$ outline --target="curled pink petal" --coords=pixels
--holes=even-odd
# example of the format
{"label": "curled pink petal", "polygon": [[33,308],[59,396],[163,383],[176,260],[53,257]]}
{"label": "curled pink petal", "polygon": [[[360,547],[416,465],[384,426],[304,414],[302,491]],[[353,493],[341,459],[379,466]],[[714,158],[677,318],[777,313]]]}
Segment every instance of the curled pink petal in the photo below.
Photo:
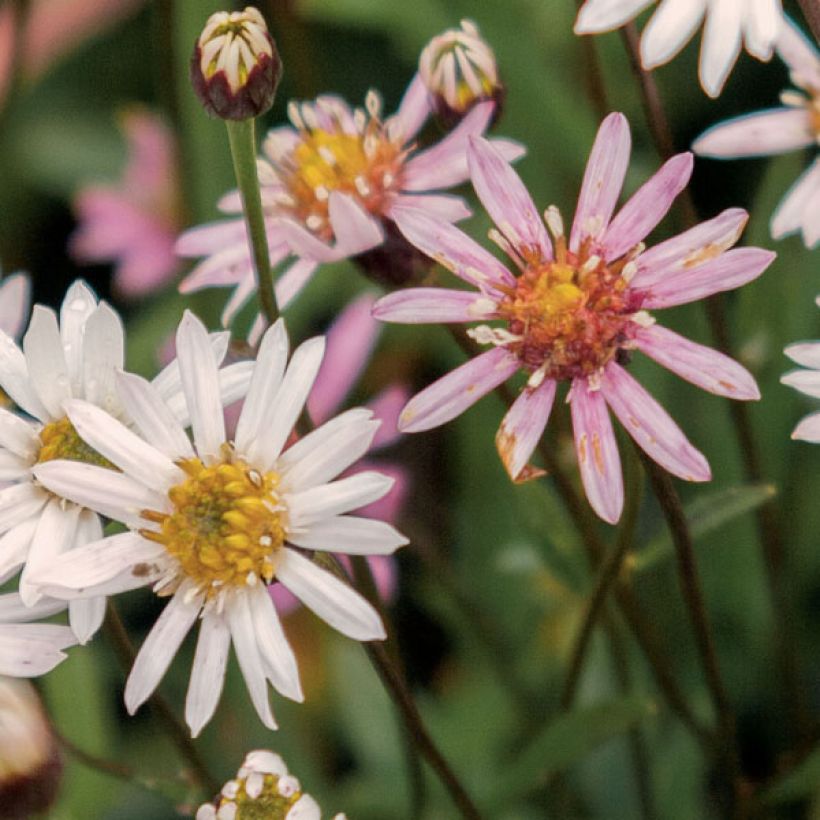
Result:
{"label": "curled pink petal", "polygon": [[575,379],[572,384],[570,399],[576,454],[586,495],[595,512],[608,523],[615,524],[620,519],[624,497],[622,470],[616,440],[602,392],[589,389],[586,379]]}
{"label": "curled pink petal", "polygon": [[503,348],[495,348],[485,352],[450,372],[416,395],[405,407],[399,419],[399,431],[404,432],[419,432],[439,426],[453,419],[516,372],[519,366],[518,358]]}
{"label": "curled pink petal", "polygon": [[627,431],[648,455],[670,473],[689,481],[707,481],[712,478],[708,463],[702,454],[692,446],[684,434],[667,413],[643,387],[620,366],[612,361],[607,367],[601,379],[601,392],[607,403]]}
{"label": "curled pink petal", "polygon": [[760,398],[760,392],[752,375],[741,365],[722,353],[695,343],[668,329],[655,325],[638,329],[633,338],[642,352],[682,378],[712,393],[738,400],[756,400]]}
{"label": "curled pink petal", "polygon": [[588,239],[598,241],[606,230],[620,194],[627,169],[631,150],[631,137],[628,123],[623,114],[613,113],[606,117],[600,126],[588,160],[570,236],[570,250],[577,251],[582,241]]}
{"label": "curled pink petal", "polygon": [[386,121],[386,125],[392,138],[404,142],[411,140],[418,132],[424,124],[431,112],[430,96],[425,85],[418,73],[417,73],[407,88],[396,113]]}

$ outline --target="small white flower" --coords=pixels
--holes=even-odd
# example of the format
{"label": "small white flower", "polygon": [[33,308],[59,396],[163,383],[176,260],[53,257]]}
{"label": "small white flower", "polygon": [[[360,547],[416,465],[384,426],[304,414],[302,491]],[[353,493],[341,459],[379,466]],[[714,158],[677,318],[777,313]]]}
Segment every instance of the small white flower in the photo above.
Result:
{"label": "small white flower", "polygon": [[[41,597],[29,578],[34,569],[49,565],[59,554],[103,537],[100,516],[88,509],[66,501],[66,496],[48,491],[33,476],[34,467],[52,459],[72,459],[79,464],[113,467],[102,455],[82,441],[66,414],[65,403],[78,397],[130,423],[116,389],[116,375],[124,365],[124,330],[119,316],[107,303],[99,301],[84,283],[77,281],[68,289],[58,317],[53,310],[36,304],[21,349],[9,335],[0,331],[0,387],[26,415],[16,414],[0,406],[0,480],[11,483],[0,491],[0,583],[23,567],[20,583],[21,599],[30,607]],[[91,639],[104,617],[105,599],[102,595],[69,604],[70,625],[81,642]],[[174,363],[153,382],[182,423],[187,423],[187,409],[182,398],[179,370]],[[231,402],[245,394],[251,365],[244,363],[222,370],[223,398]],[[220,362],[227,349],[227,335],[222,334],[212,340]],[[104,470],[108,481],[116,488],[121,477],[110,469]]]}
{"label": "small white flower", "polygon": [[[661,0],[657,9],[642,31],[640,50],[642,64],[647,71],[666,63],[678,54],[702,23],[704,28],[699,65],[700,82],[705,92],[713,98],[720,94],[743,46],[749,54],[763,61],[770,59],[783,17],[781,0]],[[574,29],[576,34],[593,34],[617,29],[636,17],[645,9],[653,4],[655,0],[586,0],[579,12]]]}
{"label": "small white flower", "polygon": [[354,640],[382,639],[385,631],[375,610],[345,583],[312,562],[299,549],[358,554],[389,554],[407,541],[392,527],[380,521],[345,514],[385,496],[393,483],[389,477],[370,471],[331,481],[366,452],[378,426],[369,410],[355,409],[336,417],[285,449],[320,366],[325,340],[313,338],[296,349],[287,368],[288,339],[281,319],[264,335],[233,442],[227,442],[216,366],[204,325],[187,312],[177,332],[178,369],[191,419],[193,444],[152,385],[125,373],[118,376],[123,402],[141,437],[91,403],[76,400],[66,403],[69,418],[86,443],[123,472],[115,474],[96,465],[67,461],[39,464],[35,476],[50,490],[129,525],[131,531],[100,540],[42,567],[36,579],[46,593],[68,599],[82,599],[147,585],[171,599],[138,653],[126,686],[125,703],[132,713],[152,694],[194,621],[202,620],[186,704],[186,719],[195,736],[213,715],[220,696],[229,649],[233,645],[254,706],[267,727],[277,727],[268,702],[268,681],[284,696],[299,701],[303,698],[295,658],[279,621],[266,585],[275,578],[331,625]]}

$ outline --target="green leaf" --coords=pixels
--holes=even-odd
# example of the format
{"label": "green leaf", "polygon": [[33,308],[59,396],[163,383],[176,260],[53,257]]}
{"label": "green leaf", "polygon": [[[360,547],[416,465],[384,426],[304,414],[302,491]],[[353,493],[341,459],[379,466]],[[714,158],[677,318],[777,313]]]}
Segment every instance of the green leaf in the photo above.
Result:
{"label": "green leaf", "polygon": [[503,774],[495,784],[493,801],[499,809],[505,801],[542,785],[552,776],[565,770],[586,757],[591,751],[605,742],[626,732],[645,718],[655,714],[656,710],[654,702],[643,696],[635,696],[576,710],[558,717],[517,756],[506,764]]}
{"label": "green leaf", "polygon": [[[760,483],[732,487],[699,497],[686,507],[685,512],[692,536],[695,540],[752,511],[768,501],[776,495],[775,485]],[[651,541],[646,548],[635,554],[631,568],[635,571],[643,571],[671,557],[675,551],[667,530]]]}
{"label": "green leaf", "polygon": [[762,802],[768,804],[790,801],[816,794],[820,788],[820,749],[816,749],[795,768],[768,788],[762,795]]}

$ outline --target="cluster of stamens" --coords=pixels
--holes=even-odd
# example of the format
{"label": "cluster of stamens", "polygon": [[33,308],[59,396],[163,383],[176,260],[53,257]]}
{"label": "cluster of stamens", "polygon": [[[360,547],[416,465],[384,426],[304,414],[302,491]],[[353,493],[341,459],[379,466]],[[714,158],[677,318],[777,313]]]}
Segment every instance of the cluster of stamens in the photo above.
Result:
{"label": "cluster of stamens", "polygon": [[516,284],[498,304],[498,313],[507,323],[507,329],[480,327],[470,332],[478,341],[501,344],[519,357],[523,368],[531,373],[533,387],[545,378],[561,380],[593,376],[611,360],[631,347],[630,326],[640,308],[641,297],[627,286],[635,268],[633,260],[640,248],[616,261],[608,263],[598,255],[589,239],[584,240],[576,252],[569,251],[558,211],[552,207],[547,213],[546,220],[554,236],[554,260],[544,260],[539,250],[514,249],[497,231],[491,231],[491,236],[516,263],[520,271]]}
{"label": "cluster of stamens", "polygon": [[261,473],[227,452],[221,462],[208,466],[196,457],[176,462],[188,477],[167,492],[174,512],[143,511],[142,517],[159,527],[142,529],[143,536],[162,545],[177,562],[181,574],[194,583],[198,591],[212,597],[227,587],[240,587],[260,582],[269,583],[274,579],[279,551],[285,539],[283,509],[276,491],[278,476],[275,472]]}
{"label": "cluster of stamens", "polygon": [[352,195],[370,213],[378,216],[399,186],[401,169],[407,153],[400,140],[391,139],[380,115],[382,102],[374,91],[369,91],[364,108],[351,112],[341,101],[331,98],[322,98],[312,103],[290,103],[288,111],[290,119],[299,132],[297,144],[283,141],[275,131],[266,140],[265,149],[273,164],[276,178],[283,183],[285,190],[276,194],[277,204],[327,242],[333,238],[328,216],[328,201],[331,192],[338,191]]}
{"label": "cluster of stamens", "polygon": [[115,470],[118,468],[86,443],[80,436],[68,417],[64,417],[56,421],[45,425],[40,433],[41,444],[37,459],[38,463],[59,459],[75,461]]}

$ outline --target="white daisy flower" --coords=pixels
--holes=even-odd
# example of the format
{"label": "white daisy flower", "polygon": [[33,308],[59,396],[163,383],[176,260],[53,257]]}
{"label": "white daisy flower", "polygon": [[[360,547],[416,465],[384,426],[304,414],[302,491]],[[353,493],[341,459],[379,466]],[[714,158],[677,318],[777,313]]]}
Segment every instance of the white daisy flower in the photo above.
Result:
{"label": "white daisy flower", "polygon": [[387,523],[345,514],[383,497],[390,490],[392,479],[371,471],[331,481],[366,452],[379,424],[368,409],[355,409],[337,416],[284,450],[314,381],[323,356],[325,340],[316,337],[299,346],[286,369],[288,342],[283,321],[277,322],[263,338],[233,443],[227,441],[217,381],[217,368],[203,324],[187,311],[176,334],[179,371],[192,422],[193,444],[152,385],[127,373],[117,376],[122,399],[142,438],[89,402],[71,401],[66,406],[71,422],[90,447],[121,470],[117,474],[93,464],[68,461],[41,463],[34,469],[38,479],[52,491],[128,525],[131,531],[97,541],[39,568],[37,581],[47,594],[73,601],[147,585],[170,601],[140,649],[126,685],[124,701],[131,714],[151,695],[196,619],[202,620],[186,703],[186,719],[195,737],[214,713],[222,688],[229,647],[233,645],[255,708],[266,726],[276,728],[268,699],[267,681],[285,696],[300,702],[303,697],[295,658],[283,631],[266,586],[276,578],[308,607],[342,633],[356,640],[384,639],[384,629],[376,611],[345,583],[314,564],[301,550],[319,550],[353,554],[388,554],[407,541]]}
{"label": "white daisy flower", "polygon": [[63,650],[77,643],[77,639],[69,627],[55,624],[30,623],[35,620],[48,617],[66,609],[66,602],[43,598],[31,607],[26,606],[17,593],[0,594],[0,676],[19,677],[34,677],[47,673],[67,657]]}
{"label": "white daisy flower", "polygon": [[[69,399],[84,399],[129,423],[116,390],[116,374],[124,365],[124,330],[118,314],[105,302],[100,302],[83,282],[78,281],[68,290],[58,317],[52,309],[36,304],[21,349],[8,334],[0,332],[0,387],[27,416],[0,407],[0,480],[11,483],[0,491],[0,583],[23,567],[19,589],[23,602],[31,607],[41,596],[30,582],[30,574],[41,565],[48,565],[57,554],[102,538],[102,524],[97,514],[43,488],[32,474],[36,465],[55,459],[67,459],[104,468],[107,480],[116,483],[115,466],[82,440],[63,409]],[[70,626],[83,644],[93,636],[104,618],[105,597],[70,602],[69,611]],[[178,367],[171,364],[153,382],[183,424],[188,422]],[[252,364],[242,363],[224,369],[220,376],[223,399],[228,403],[245,395]],[[221,361],[227,350],[228,334],[217,334],[210,342]]]}
{"label": "white daisy flower", "polygon": [[[640,47],[641,63],[648,71],[668,62],[678,54],[702,24],[704,29],[699,62],[699,78],[704,91],[711,97],[719,96],[743,46],[750,55],[764,61],[770,60],[783,17],[781,0],[662,0],[642,32]],[[654,4],[654,0],[587,0],[579,11],[574,30],[576,34],[594,34],[617,29],[636,17],[645,9]]]}

